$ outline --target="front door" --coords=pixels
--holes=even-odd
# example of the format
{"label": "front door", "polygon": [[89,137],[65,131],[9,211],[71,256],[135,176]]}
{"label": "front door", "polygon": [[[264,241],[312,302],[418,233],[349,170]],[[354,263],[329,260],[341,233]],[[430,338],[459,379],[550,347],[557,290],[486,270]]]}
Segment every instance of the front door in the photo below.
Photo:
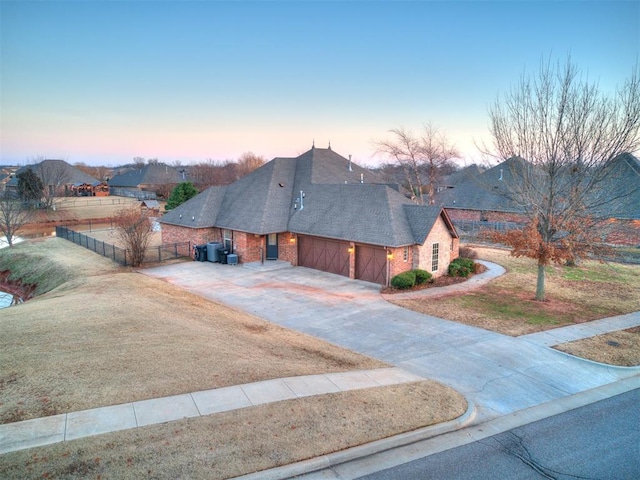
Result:
{"label": "front door", "polygon": [[276,233],[267,235],[266,252],[266,260],[278,260],[278,237]]}

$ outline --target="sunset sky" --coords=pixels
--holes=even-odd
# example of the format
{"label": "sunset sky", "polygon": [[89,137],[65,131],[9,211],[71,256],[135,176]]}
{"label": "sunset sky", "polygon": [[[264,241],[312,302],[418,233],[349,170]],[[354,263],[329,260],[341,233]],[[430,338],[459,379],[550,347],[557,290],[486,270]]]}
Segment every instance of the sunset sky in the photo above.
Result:
{"label": "sunset sky", "polygon": [[567,55],[606,91],[613,91],[631,72],[640,55],[640,1],[423,1],[401,2],[365,1],[90,1],[53,1],[45,2],[0,0],[0,164],[24,164],[35,158],[62,158],[71,163],[118,165],[138,156],[185,164],[207,160],[235,159],[249,150],[270,159],[277,156],[296,156],[312,146],[327,147],[370,167],[384,159],[375,155],[374,141],[387,138],[389,129],[403,127],[417,132],[428,121],[444,130],[463,154],[462,164],[480,160],[474,142],[489,142],[487,107],[525,72],[536,71],[542,58],[566,59]]}

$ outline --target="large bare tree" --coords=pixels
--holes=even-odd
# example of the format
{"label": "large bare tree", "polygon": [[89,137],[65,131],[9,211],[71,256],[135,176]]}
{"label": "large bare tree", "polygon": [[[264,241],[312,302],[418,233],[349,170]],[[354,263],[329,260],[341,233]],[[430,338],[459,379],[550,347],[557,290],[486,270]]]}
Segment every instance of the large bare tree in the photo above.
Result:
{"label": "large bare tree", "polygon": [[260,167],[266,163],[266,159],[264,157],[257,155],[252,152],[245,152],[238,158],[237,162],[237,171],[238,177],[242,177],[250,173]]}
{"label": "large bare tree", "polygon": [[640,145],[640,78],[637,65],[628,79],[612,95],[601,91],[598,84],[591,81],[568,59],[564,62],[542,61],[537,75],[523,75],[502,98],[498,97],[489,111],[493,147],[487,152],[500,159],[518,158],[523,161],[511,162],[510,177],[506,185],[506,196],[526,217],[529,226],[520,233],[512,232],[501,239],[512,246],[514,255],[537,259],[538,270],[535,298],[545,300],[545,266],[553,262],[563,262],[594,250],[593,233],[597,231],[599,223],[623,196],[632,193],[627,190],[611,194],[611,181],[616,163],[613,159],[626,152],[635,153]]}
{"label": "large bare tree", "polygon": [[9,247],[13,246],[14,239],[18,233],[26,224],[30,222],[34,215],[34,210],[30,208],[27,203],[19,199],[13,197],[10,192],[0,192],[0,233],[4,236]]}
{"label": "large bare tree", "polygon": [[[421,134],[416,135],[412,132],[401,127],[390,131],[392,138],[376,142],[377,152],[391,158],[394,162],[402,168],[407,186],[415,197],[417,203],[424,204],[423,193],[426,185],[428,195],[428,203],[432,205],[435,201],[436,186],[441,176],[442,168],[459,155],[456,149],[450,144],[446,135],[430,123],[426,123]],[[425,173],[428,179],[426,184],[422,181]]]}

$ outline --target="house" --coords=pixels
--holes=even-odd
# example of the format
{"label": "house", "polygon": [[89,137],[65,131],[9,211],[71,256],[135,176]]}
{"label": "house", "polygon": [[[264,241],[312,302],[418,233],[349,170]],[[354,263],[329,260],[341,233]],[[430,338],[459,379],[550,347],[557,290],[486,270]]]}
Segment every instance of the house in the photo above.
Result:
{"label": "house", "polygon": [[30,168],[42,181],[45,188],[45,196],[51,197],[72,195],[73,185],[92,184],[98,181],[95,178],[74,167],[63,160],[55,159],[47,159],[36,164],[24,166],[17,170],[15,175],[7,182],[6,186],[7,190],[17,191],[18,181],[18,175]]}
{"label": "house", "polygon": [[[450,184],[448,188],[440,189],[436,197],[436,202],[442,205],[460,232],[469,231],[476,231],[484,226],[488,228],[508,228],[519,227],[526,222],[523,207],[510,200],[508,194],[513,185],[517,185],[521,175],[513,173],[527,167],[524,159],[513,157],[485,171],[480,171],[460,182]],[[588,203],[601,206],[592,212],[594,217],[607,220],[602,225],[602,240],[608,243],[623,245],[640,245],[640,162],[632,154],[621,154],[610,161],[605,180],[598,183],[596,188],[592,191]]]}
{"label": "house", "polygon": [[314,148],[295,158],[276,158],[230,185],[211,187],[166,214],[160,219],[163,243],[192,241],[195,245],[218,241],[238,255],[240,262],[283,259],[295,266],[304,266],[345,276],[386,285],[395,274],[420,267],[439,277],[447,272],[449,262],[458,256],[459,238],[446,212],[440,207],[415,205],[394,185],[389,185],[369,171],[358,166],[330,149]]}
{"label": "house", "polygon": [[111,192],[114,195],[133,197],[140,199],[156,199],[159,192],[166,195],[178,184],[185,181],[185,173],[183,169],[179,170],[173,167],[166,165],[152,163],[140,167],[130,168],[121,173],[115,175],[109,181]]}
{"label": "house", "polygon": [[70,192],[72,196],[109,196],[110,190],[108,184],[104,182],[97,181],[92,183],[78,183],[71,185]]}

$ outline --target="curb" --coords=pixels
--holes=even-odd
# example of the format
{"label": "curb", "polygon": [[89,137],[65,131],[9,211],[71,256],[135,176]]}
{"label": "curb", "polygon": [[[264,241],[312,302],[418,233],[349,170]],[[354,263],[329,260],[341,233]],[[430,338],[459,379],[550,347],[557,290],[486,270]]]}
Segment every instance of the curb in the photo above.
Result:
{"label": "curb", "polygon": [[363,458],[396,448],[401,447],[458,430],[467,426],[476,418],[476,406],[467,400],[468,408],[464,414],[453,420],[422,428],[365,444],[353,447],[337,452],[327,454],[314,458],[237,477],[233,477],[239,480],[282,480],[305,474],[308,474],[343,464],[354,460]]}

